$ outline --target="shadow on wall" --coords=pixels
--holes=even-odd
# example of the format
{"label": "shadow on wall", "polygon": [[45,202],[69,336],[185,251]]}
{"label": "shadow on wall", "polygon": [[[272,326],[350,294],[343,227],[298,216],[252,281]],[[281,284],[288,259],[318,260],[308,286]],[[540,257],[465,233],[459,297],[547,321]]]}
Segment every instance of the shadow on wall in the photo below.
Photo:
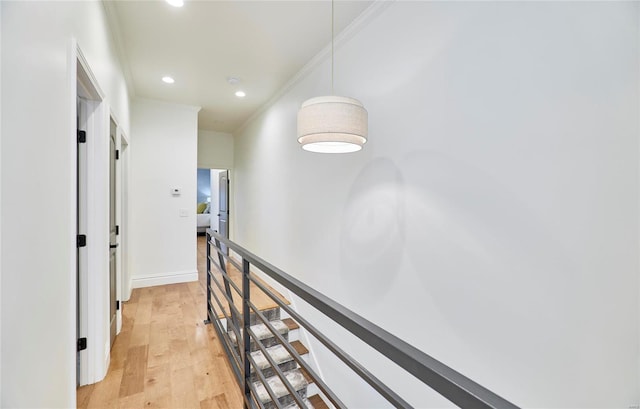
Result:
{"label": "shadow on wall", "polygon": [[[421,151],[407,155],[397,164],[387,158],[373,160],[360,172],[351,189],[343,216],[341,238],[341,269],[346,285],[360,288],[365,281],[368,291],[358,291],[354,296],[360,303],[373,304],[392,289],[402,270],[415,274],[422,284],[429,300],[450,323],[467,322],[470,314],[480,318],[463,329],[465,337],[470,331],[482,338],[488,329],[481,316],[501,311],[508,323],[493,319],[491,326],[514,325],[526,331],[523,321],[530,325],[572,326],[567,318],[580,316],[575,306],[563,304],[563,291],[580,291],[577,268],[554,236],[554,226],[546,226],[525,202],[491,176],[468,164],[437,152]],[[528,306],[514,309],[513,305]]]}
{"label": "shadow on wall", "polygon": [[356,179],[348,196],[347,205],[343,214],[341,237],[341,268],[349,288],[361,288],[365,282],[368,291],[357,291],[359,299],[367,303],[374,303],[387,291],[398,272],[405,239],[404,206],[404,183],[401,170],[389,159],[379,158],[372,161],[362,170]]}

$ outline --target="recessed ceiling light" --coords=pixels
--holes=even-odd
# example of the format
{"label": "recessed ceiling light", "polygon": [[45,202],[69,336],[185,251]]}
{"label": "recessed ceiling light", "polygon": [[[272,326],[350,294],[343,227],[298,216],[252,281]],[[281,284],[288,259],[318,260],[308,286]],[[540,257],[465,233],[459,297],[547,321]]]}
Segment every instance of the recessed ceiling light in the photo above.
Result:
{"label": "recessed ceiling light", "polygon": [[246,96],[246,93],[243,91],[237,91],[235,94],[236,96],[241,98]]}
{"label": "recessed ceiling light", "polygon": [[184,5],[184,1],[182,0],[166,0],[169,5],[176,7],[181,7]]}
{"label": "recessed ceiling light", "polygon": [[172,77],[168,76],[164,76],[162,79],[162,81],[168,84],[173,84],[175,81]]}

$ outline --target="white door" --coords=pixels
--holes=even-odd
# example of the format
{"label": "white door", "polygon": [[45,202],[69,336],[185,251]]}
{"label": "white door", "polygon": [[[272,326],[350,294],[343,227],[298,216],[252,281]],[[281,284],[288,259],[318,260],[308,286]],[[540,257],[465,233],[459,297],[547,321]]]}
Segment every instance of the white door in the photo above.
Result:
{"label": "white door", "polygon": [[110,338],[110,346],[112,347],[117,333],[117,273],[116,252],[118,244],[117,241],[117,234],[116,209],[117,205],[116,168],[117,142],[116,135],[117,127],[114,121],[110,120],[110,149],[109,172],[109,184],[110,188],[109,192],[109,239],[109,308]]}

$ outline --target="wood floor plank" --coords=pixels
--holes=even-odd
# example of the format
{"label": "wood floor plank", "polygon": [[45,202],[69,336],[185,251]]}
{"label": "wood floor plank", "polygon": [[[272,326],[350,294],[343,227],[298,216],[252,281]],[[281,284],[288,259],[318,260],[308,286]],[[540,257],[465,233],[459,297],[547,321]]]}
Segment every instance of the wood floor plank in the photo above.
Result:
{"label": "wood floor plank", "polygon": [[122,398],[119,398],[118,403],[118,409],[143,409],[145,406],[145,395],[144,391],[139,393]]}
{"label": "wood floor plank", "polygon": [[118,391],[123,375],[123,369],[118,369],[120,370],[109,371],[107,375],[103,381],[96,385],[95,385],[88,404],[86,408],[90,409],[98,408],[105,409],[118,409]]}
{"label": "wood floor plank", "polygon": [[190,366],[191,362],[191,355],[188,343],[185,339],[174,339],[170,341],[170,348],[169,361],[171,369],[174,370],[182,369],[182,368]]}
{"label": "wood floor plank", "polygon": [[171,371],[171,408],[196,408],[200,406],[195,389],[193,372],[190,366]]}
{"label": "wood floor plank", "polygon": [[148,345],[149,343],[150,328],[150,324],[136,324],[132,330],[130,339],[129,344],[130,347],[137,346],[141,346]]}
{"label": "wood floor plank", "polygon": [[123,325],[111,351],[111,364],[106,378],[101,382],[79,388],[77,392],[77,407],[82,409],[97,408],[129,409],[156,408],[191,408],[236,409],[243,407],[241,393],[213,327],[203,323],[206,313],[206,280],[204,256],[205,252],[204,239],[198,241],[199,267],[199,282],[134,289],[129,301],[122,303]]}
{"label": "wood floor plank", "polygon": [[148,362],[148,366],[152,366],[152,367],[164,365],[169,363],[170,348],[168,342],[157,342],[149,345]]}
{"label": "wood floor plank", "polygon": [[143,345],[141,346],[134,346],[129,349],[124,365],[124,373],[122,377],[122,382],[119,389],[119,397],[126,397],[145,391],[145,375],[147,364],[148,345]]}
{"label": "wood floor plank", "polygon": [[124,365],[128,352],[130,344],[131,336],[131,330],[127,331],[123,331],[117,336],[114,344],[111,350],[111,359],[109,371],[110,370],[124,369]]}
{"label": "wood floor plank", "polygon": [[89,401],[95,385],[87,385],[82,387],[78,388],[77,393],[77,409],[84,409],[88,407]]}
{"label": "wood floor plank", "polygon": [[144,382],[145,404],[145,408],[164,409],[171,408],[171,395],[170,366],[167,364],[147,368],[147,374]]}
{"label": "wood floor plank", "polygon": [[222,394],[215,396],[214,398],[220,409],[231,409],[233,408],[230,404],[226,394],[222,392]]}

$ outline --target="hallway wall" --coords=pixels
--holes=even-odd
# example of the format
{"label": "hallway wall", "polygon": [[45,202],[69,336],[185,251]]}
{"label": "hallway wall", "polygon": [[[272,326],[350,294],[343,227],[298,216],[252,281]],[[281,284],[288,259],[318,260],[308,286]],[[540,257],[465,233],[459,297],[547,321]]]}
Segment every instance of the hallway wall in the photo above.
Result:
{"label": "hallway wall", "polygon": [[[303,152],[296,140],[296,112],[304,99],[330,93],[330,62],[325,59],[244,128],[235,133],[233,239],[265,259],[473,379],[523,407],[628,407],[639,402],[639,258],[639,66],[638,3],[395,2],[336,48],[335,93],[359,98],[369,112],[369,141],[360,154],[324,155]],[[332,325],[314,319],[323,329],[417,407],[441,407],[450,405]],[[351,408],[384,407],[374,392],[314,345],[328,382]],[[318,315],[298,301],[303,314]]]}
{"label": "hallway wall", "polygon": [[221,132],[202,130],[198,130],[198,157],[197,162],[199,168],[220,169],[232,169],[234,156],[234,140],[232,135],[227,133]]}
{"label": "hallway wall", "polygon": [[110,104],[111,111],[129,136],[129,96],[123,73],[108,26],[102,2],[4,2],[0,4],[2,109],[1,193],[2,197],[1,222],[3,240],[1,250],[1,380],[2,408],[75,407],[75,319],[75,217],[71,210],[75,208],[75,122],[72,112],[71,72],[76,71],[75,63],[70,60],[72,38],[76,39]]}
{"label": "hallway wall", "polygon": [[[135,135],[131,144],[131,215],[131,263],[133,288],[197,280],[196,241],[197,143],[197,114],[200,108],[196,107],[135,98],[132,111],[132,131]],[[180,196],[171,195],[171,188],[181,188]]]}

